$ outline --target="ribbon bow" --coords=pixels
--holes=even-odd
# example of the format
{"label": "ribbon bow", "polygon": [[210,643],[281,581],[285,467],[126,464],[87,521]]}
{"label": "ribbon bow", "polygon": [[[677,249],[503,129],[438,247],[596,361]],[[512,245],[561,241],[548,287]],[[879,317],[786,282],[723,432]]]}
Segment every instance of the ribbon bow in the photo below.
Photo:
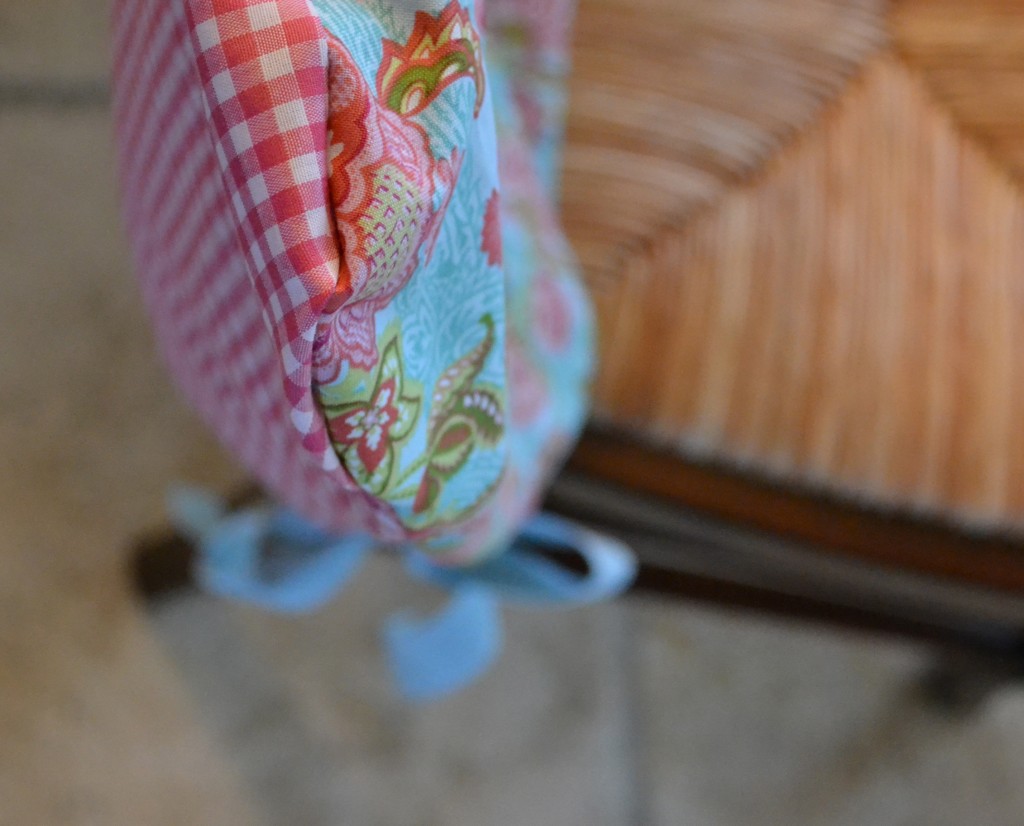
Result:
{"label": "ribbon bow", "polygon": [[[451,592],[449,602],[433,616],[420,616],[398,610],[385,623],[381,633],[387,660],[397,691],[410,702],[437,700],[474,682],[495,662],[503,646],[501,602],[533,607],[568,607],[606,600],[622,593],[634,579],[637,566],[633,552],[621,542],[562,518],[542,512],[527,522],[508,550],[487,561],[465,568],[443,568],[415,549],[404,550],[406,571],[414,578]],[[173,524],[197,546],[196,580],[210,593],[282,613],[306,614],[323,606],[352,581],[377,541],[364,535],[331,536],[284,507],[264,505],[228,513],[223,501],[206,491],[183,487],[171,493],[168,504]],[[553,556],[576,553],[588,564],[586,573],[574,573],[553,560]]]}

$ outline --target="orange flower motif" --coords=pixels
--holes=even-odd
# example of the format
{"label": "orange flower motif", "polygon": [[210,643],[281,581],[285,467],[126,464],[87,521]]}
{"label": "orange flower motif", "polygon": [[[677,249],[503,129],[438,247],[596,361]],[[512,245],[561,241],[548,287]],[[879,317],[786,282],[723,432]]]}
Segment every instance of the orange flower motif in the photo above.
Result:
{"label": "orange flower motif", "polygon": [[377,77],[378,94],[391,110],[405,116],[415,115],[423,110],[448,86],[463,77],[472,78],[476,86],[475,116],[479,114],[485,96],[485,84],[480,41],[469,14],[456,0],[452,0],[436,17],[422,10],[416,13],[413,30],[406,44],[402,45],[392,40],[384,40],[383,58]]}

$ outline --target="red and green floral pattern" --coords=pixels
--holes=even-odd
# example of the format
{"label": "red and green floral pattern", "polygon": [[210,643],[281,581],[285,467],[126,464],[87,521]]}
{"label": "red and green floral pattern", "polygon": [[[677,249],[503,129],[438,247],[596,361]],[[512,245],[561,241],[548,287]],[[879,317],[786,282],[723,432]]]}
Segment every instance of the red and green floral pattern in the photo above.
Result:
{"label": "red and green floral pattern", "polygon": [[431,400],[432,406],[428,426],[428,446],[426,467],[413,504],[413,513],[422,514],[435,505],[445,484],[464,466],[475,448],[482,446],[496,446],[504,431],[503,399],[498,390],[475,382],[495,342],[494,321],[489,315],[480,320],[486,329],[484,341],[445,371],[439,379]]}
{"label": "red and green floral pattern", "polygon": [[[495,343],[495,324],[489,316],[483,317],[484,339],[442,373],[431,397],[425,450],[410,446],[424,401],[420,386],[406,377],[398,329],[393,329],[373,375],[355,369],[341,382],[320,392],[333,445],[355,480],[370,492],[393,503],[398,511],[410,514],[407,522],[422,525],[434,513],[447,523],[463,517],[476,505],[440,514],[438,506],[445,485],[462,469],[478,447],[495,447],[501,440],[505,427],[502,393],[477,379]],[[358,387],[370,388],[360,393]]]}
{"label": "red and green floral pattern", "polygon": [[[408,386],[403,367],[399,340],[397,336],[389,341],[381,356],[372,388],[364,398],[351,399],[349,393],[327,390],[321,394],[332,442],[352,476],[368,490],[382,496],[393,486],[400,445],[411,433],[417,421],[421,404],[421,395],[415,387]],[[344,401],[332,399],[333,394],[343,397]]]}
{"label": "red and green floral pattern", "polygon": [[339,251],[339,279],[315,334],[313,382],[336,453],[352,481],[391,511],[411,542],[439,558],[465,562],[497,550],[517,521],[536,503],[537,490],[556,467],[581,423],[590,364],[589,316],[553,206],[555,152],[559,137],[557,76],[562,64],[563,0],[552,0],[559,10],[539,14],[534,0],[495,0],[487,7],[499,29],[486,70],[479,26],[484,3],[449,2],[398,4],[390,0],[311,0],[323,15],[328,55],[328,182]]}
{"label": "red and green floral pattern", "polygon": [[468,11],[452,1],[435,17],[424,11],[417,11],[413,31],[404,45],[389,39],[383,42],[383,57],[377,78],[380,95],[390,109],[405,116],[422,112],[450,84],[463,77],[471,77],[476,85],[475,117],[479,115],[485,93],[485,78],[481,58],[480,40]]}
{"label": "red and green floral pattern", "polygon": [[328,304],[317,338],[330,349],[332,358],[317,360],[319,382],[326,383],[337,377],[336,370],[344,360],[358,367],[372,367],[378,357],[375,318],[429,258],[458,180],[464,152],[456,146],[448,157],[435,158],[427,131],[411,117],[420,112],[445,88],[460,78],[473,78],[480,98],[484,91],[478,40],[467,15],[455,1],[436,19],[421,11],[407,45],[384,40],[385,62],[378,73],[376,96],[370,89],[357,62],[342,41],[328,32],[329,82],[329,144],[330,188],[342,258],[336,292]]}

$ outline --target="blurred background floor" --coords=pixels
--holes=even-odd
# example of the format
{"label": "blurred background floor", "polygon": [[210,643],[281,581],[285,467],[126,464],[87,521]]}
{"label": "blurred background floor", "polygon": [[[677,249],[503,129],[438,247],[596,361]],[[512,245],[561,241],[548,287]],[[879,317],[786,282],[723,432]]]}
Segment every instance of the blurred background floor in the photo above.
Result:
{"label": "blurred background floor", "polygon": [[947,718],[923,704],[913,686],[927,660],[917,649],[681,605],[635,600],[558,615],[510,613],[506,656],[480,684],[435,706],[414,710],[392,699],[376,644],[378,622],[396,605],[429,605],[436,598],[379,559],[333,607],[311,618],[285,621],[195,595],[146,612],[130,592],[125,571],[133,537],[161,523],[163,490],[177,478],[227,489],[243,478],[173,393],[156,358],[130,275],[116,209],[107,103],[106,2],[79,0],[0,1],[0,536],[0,822],[59,826],[141,824],[529,824],[875,826],[1019,824],[1024,806],[1024,690],[1004,690],[969,718]]}

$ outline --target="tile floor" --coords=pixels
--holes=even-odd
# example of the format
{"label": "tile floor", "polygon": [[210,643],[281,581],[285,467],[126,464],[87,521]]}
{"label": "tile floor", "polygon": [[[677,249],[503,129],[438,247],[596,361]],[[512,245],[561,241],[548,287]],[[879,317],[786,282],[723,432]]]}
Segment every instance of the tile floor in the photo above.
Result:
{"label": "tile floor", "polygon": [[911,688],[924,660],[915,650],[689,607],[634,601],[562,615],[511,613],[507,651],[499,666],[476,687],[426,710],[403,707],[389,693],[375,645],[377,623],[394,604],[427,604],[433,597],[401,579],[386,560],[374,562],[351,592],[317,617],[287,621],[193,596],[145,612],[129,591],[123,565],[133,536],[159,522],[163,487],[176,478],[227,488],[241,476],[181,404],[159,368],[131,282],[116,213],[108,113],[102,92],[106,71],[105,6],[100,0],[45,0],[0,1],[0,525],[0,822],[45,826],[203,824],[501,825],[730,826],[1014,826],[1024,821],[1024,691],[1005,690],[968,720],[947,719],[922,705]]}

